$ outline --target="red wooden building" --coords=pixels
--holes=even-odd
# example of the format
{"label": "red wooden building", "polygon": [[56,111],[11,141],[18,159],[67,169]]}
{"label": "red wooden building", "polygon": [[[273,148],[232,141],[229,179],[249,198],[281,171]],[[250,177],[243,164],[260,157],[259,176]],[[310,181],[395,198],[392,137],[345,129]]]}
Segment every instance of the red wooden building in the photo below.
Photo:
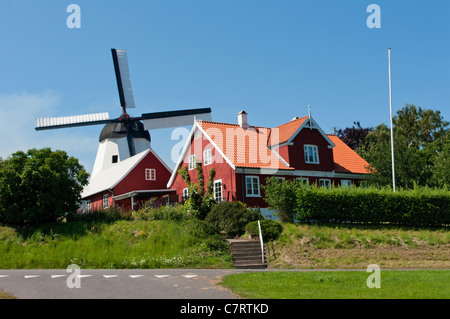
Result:
{"label": "red wooden building", "polygon": [[318,124],[309,116],[294,119],[284,124],[274,128],[268,128],[253,126],[248,123],[246,112],[240,112],[238,116],[238,124],[234,124],[205,121],[195,122],[176,166],[166,187],[173,190],[179,199],[189,195],[186,183],[177,172],[180,167],[187,166],[192,181],[196,180],[195,163],[201,162],[205,179],[211,167],[216,171],[214,183],[214,196],[217,201],[241,201],[249,207],[259,207],[264,216],[268,218],[272,217],[263,198],[264,194],[260,186],[265,184],[267,178],[273,176],[282,179],[293,179],[307,183],[317,183],[321,186],[327,187],[332,184],[345,186],[353,184],[358,185],[367,173],[368,163],[336,136],[325,134]]}
{"label": "red wooden building", "polygon": [[167,189],[166,184],[171,175],[172,171],[157,155],[150,147],[148,149],[137,154],[122,161],[117,162],[93,176],[81,195],[83,203],[82,210],[86,212],[115,206],[127,210],[137,209],[144,202],[156,196],[162,204],[169,201],[175,201],[175,198],[169,196],[174,195],[174,190]]}

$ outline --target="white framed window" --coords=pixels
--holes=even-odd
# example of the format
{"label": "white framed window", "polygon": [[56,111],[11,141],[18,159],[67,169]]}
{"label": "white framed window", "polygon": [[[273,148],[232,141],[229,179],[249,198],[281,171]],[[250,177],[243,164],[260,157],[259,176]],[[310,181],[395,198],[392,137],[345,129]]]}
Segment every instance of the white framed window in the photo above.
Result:
{"label": "white framed window", "polygon": [[86,213],[90,213],[91,211],[91,200],[87,200],[85,203],[85,211]]}
{"label": "white framed window", "polygon": [[212,149],[206,149],[205,151],[204,149],[203,156],[203,162],[205,166],[211,164],[212,164]]}
{"label": "white framed window", "polygon": [[260,195],[260,190],[259,177],[257,176],[246,176],[245,180],[246,182],[246,196],[251,197],[259,197]]}
{"label": "white framed window", "polygon": [[329,179],[319,179],[319,187],[322,187],[331,188],[331,180]]}
{"label": "white framed window", "polygon": [[341,180],[340,185],[341,183],[341,187],[348,187],[352,185],[352,181],[350,180]]}
{"label": "white framed window", "polygon": [[301,178],[296,178],[296,182],[299,183],[300,183],[305,186],[309,187],[309,178],[299,177]]}
{"label": "white framed window", "polygon": [[145,180],[154,181],[156,180],[156,169],[151,169],[147,168],[146,170],[145,168]]}
{"label": "white framed window", "polygon": [[162,205],[165,206],[169,204],[169,195],[163,195],[162,200]]}
{"label": "white framed window", "polygon": [[189,190],[188,188],[184,188],[183,191],[183,201],[187,200],[189,197]]}
{"label": "white framed window", "polygon": [[304,145],[304,153],[305,163],[314,164],[319,164],[319,160],[318,149],[316,145]]}
{"label": "white framed window", "polygon": [[195,169],[196,163],[195,155],[193,154],[188,157],[188,166],[189,170]]}
{"label": "white framed window", "polygon": [[223,198],[222,185],[222,180],[215,180],[214,183],[214,198],[216,202],[222,202]]}
{"label": "white framed window", "polygon": [[109,196],[108,194],[104,194],[103,197],[103,208],[106,209],[109,207]]}

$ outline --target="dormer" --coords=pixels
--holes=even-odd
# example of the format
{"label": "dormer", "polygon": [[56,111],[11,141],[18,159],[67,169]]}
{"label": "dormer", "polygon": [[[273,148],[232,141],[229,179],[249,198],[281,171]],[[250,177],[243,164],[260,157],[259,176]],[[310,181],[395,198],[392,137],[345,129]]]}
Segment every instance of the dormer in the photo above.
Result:
{"label": "dormer", "polygon": [[325,133],[311,116],[306,116],[301,118],[295,117],[289,122],[272,129],[271,138],[269,142],[270,148],[277,153],[292,167],[298,170],[332,171],[334,167],[333,153],[332,150],[335,145],[329,137]]}

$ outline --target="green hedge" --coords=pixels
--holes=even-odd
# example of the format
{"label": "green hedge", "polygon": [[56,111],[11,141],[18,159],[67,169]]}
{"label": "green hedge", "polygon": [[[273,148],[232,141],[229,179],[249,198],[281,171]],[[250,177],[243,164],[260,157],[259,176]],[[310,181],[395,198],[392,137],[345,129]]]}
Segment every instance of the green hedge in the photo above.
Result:
{"label": "green hedge", "polygon": [[[283,229],[283,227],[281,223],[277,221],[269,219],[265,219],[260,221],[262,235],[264,242],[269,242],[278,239]],[[246,225],[246,231],[251,233],[256,236],[259,236],[259,232],[258,221],[252,221]]]}
{"label": "green hedge", "polygon": [[412,190],[399,190],[394,193],[391,189],[363,188],[350,187],[346,188],[337,187],[329,189],[313,187],[308,188],[302,187],[297,187],[295,215],[298,221],[308,223],[386,223],[410,226],[435,226],[450,225],[450,192],[445,189],[437,189],[419,188]]}

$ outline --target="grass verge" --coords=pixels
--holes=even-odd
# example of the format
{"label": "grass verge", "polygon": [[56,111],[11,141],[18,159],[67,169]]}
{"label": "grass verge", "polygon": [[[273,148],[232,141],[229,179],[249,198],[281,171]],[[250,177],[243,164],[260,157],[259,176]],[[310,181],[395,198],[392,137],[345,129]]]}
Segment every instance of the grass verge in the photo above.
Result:
{"label": "grass verge", "polygon": [[80,221],[47,225],[36,228],[30,228],[19,230],[7,227],[0,227],[0,268],[7,269],[63,269],[72,264],[78,264],[81,268],[96,269],[164,268],[231,268],[231,257],[225,240],[205,223],[197,220],[191,220],[182,222],[170,221],[125,221],[121,220],[109,223],[96,221],[84,222]]}
{"label": "grass verge", "polygon": [[328,226],[324,225],[284,224],[282,233],[279,239],[269,244],[270,250],[270,264],[272,268],[333,269],[364,269],[370,264],[376,264],[385,269],[450,269],[450,232],[448,228],[430,229],[422,229],[382,225],[334,225]]}
{"label": "grass verge", "polygon": [[371,274],[364,271],[322,271],[288,272],[284,271],[244,273],[228,275],[223,278],[222,285],[243,298],[256,299],[450,299],[450,270],[427,270],[407,271],[381,270],[380,275],[381,288],[367,288],[367,279]]}

